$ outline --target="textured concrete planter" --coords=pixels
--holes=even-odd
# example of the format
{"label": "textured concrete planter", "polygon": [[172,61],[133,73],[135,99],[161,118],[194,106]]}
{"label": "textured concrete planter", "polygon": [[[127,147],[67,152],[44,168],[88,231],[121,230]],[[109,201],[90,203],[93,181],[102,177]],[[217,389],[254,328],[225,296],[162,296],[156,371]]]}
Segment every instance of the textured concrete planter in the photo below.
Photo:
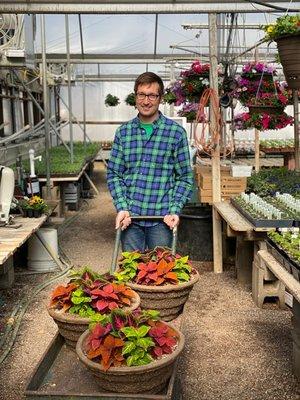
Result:
{"label": "textured concrete planter", "polygon": [[[60,334],[65,338],[66,344],[70,347],[75,349],[77,341],[81,334],[88,329],[89,322],[89,318],[84,318],[77,315],[59,311],[48,307],[48,312],[54,320],[58,327]],[[123,307],[122,310],[127,311],[132,311],[139,307],[140,303],[140,298],[136,292],[133,300],[133,304],[129,307]]]}
{"label": "textured concrete planter", "polygon": [[280,61],[282,65],[284,74],[289,87],[293,89],[300,89],[300,37],[300,33],[299,35],[289,36],[276,39],[277,45]]}
{"label": "textured concrete planter", "polygon": [[81,335],[76,346],[76,352],[80,360],[97,379],[97,383],[102,390],[110,392],[138,394],[143,393],[149,393],[153,394],[158,393],[163,390],[172,374],[174,365],[177,359],[184,347],[184,338],[183,334],[172,326],[172,329],[175,329],[178,334],[179,338],[178,344],[173,353],[167,355],[161,359],[154,361],[147,365],[129,367],[125,366],[121,367],[112,367],[108,370],[104,371],[101,365],[98,363],[88,359],[84,353],[85,341],[90,332],[88,330]]}
{"label": "textured concrete planter", "polygon": [[170,321],[176,318],[182,311],[184,305],[188,298],[193,286],[199,279],[199,273],[193,268],[190,281],[188,282],[177,285],[171,285],[171,284],[159,286],[150,286],[127,282],[126,284],[139,294],[141,301],[140,306],[144,309],[153,309],[159,311],[161,319],[165,321]]}

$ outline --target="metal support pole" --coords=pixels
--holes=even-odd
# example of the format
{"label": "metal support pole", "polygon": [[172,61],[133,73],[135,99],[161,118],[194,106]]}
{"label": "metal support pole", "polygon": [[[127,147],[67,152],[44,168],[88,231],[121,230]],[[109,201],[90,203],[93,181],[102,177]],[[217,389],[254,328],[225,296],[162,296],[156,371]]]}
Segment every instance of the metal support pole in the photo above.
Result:
{"label": "metal support pole", "polygon": [[[21,83],[28,95],[39,110],[43,116],[45,115],[44,111],[38,102],[35,98],[31,93],[30,91],[25,85],[23,81],[20,77],[19,78],[13,69],[12,71],[17,77],[21,82]],[[70,153],[70,150],[66,143],[63,140],[60,134],[57,130],[54,124],[49,119],[49,123],[52,128],[60,139],[68,152]]]}
{"label": "metal support pole", "polygon": [[155,26],[154,43],[154,54],[153,52],[154,57],[156,57],[157,51],[157,41],[158,25],[158,14],[155,14]]}
{"label": "metal support pole", "polygon": [[51,198],[51,194],[50,171],[50,156],[49,152],[50,146],[50,141],[49,120],[50,116],[49,111],[49,101],[47,79],[47,75],[46,52],[46,46],[45,23],[45,16],[43,13],[40,18],[41,28],[41,35],[42,57],[42,74],[43,92],[44,114],[44,118],[45,122],[44,126],[45,130],[45,150],[46,172],[46,185],[47,199]]}
{"label": "metal support pole", "polygon": [[86,178],[90,184],[97,195],[99,195],[100,194],[97,188],[94,184],[92,180],[90,178],[86,172],[85,170],[83,173],[83,174]]}
{"label": "metal support pole", "polygon": [[70,160],[72,164],[74,161],[73,137],[73,133],[72,112],[72,102],[71,81],[70,60],[70,53],[69,32],[69,21],[67,13],[65,16],[65,27],[66,39],[67,61],[67,66],[68,88],[68,94],[69,116],[69,120],[70,126],[69,124],[70,145]]}
{"label": "metal support pole", "polygon": [[[58,95],[59,97],[62,102],[69,112],[71,112],[71,116],[72,118],[76,123],[82,131],[84,134],[84,129],[80,124],[79,120],[77,118],[70,110],[70,109],[67,104],[60,95],[59,93]],[[91,140],[87,134],[85,134],[87,139],[91,142]]]}
{"label": "metal support pole", "polygon": [[298,94],[298,90],[294,89],[293,90],[293,96],[294,116],[294,135],[295,155],[295,170],[299,171],[300,169],[300,152],[299,145],[300,137],[299,139],[300,134],[299,113],[299,105]]}
{"label": "metal support pole", "polygon": [[83,65],[83,69],[82,86],[83,106],[83,124],[84,142],[84,149],[86,146],[86,141],[87,137],[86,132],[86,91],[85,74],[85,65]]}

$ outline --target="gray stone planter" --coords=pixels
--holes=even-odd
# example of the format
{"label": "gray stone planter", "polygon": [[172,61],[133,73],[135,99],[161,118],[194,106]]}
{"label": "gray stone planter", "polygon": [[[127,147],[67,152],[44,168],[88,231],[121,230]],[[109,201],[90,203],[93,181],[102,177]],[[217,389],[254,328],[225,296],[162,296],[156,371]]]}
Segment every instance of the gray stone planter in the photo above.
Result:
{"label": "gray stone planter", "polygon": [[165,321],[170,321],[178,317],[182,312],[184,306],[194,285],[199,280],[199,275],[196,269],[193,268],[190,281],[176,285],[171,285],[171,284],[159,286],[153,286],[141,285],[134,283],[126,282],[126,284],[139,294],[141,301],[140,306],[144,309],[153,309],[159,311],[161,319]]}
{"label": "gray stone planter", "polygon": [[184,338],[183,334],[172,326],[172,327],[178,334],[179,339],[178,344],[173,353],[166,355],[162,358],[154,361],[146,365],[129,367],[125,366],[121,367],[111,367],[106,372],[98,362],[95,362],[87,358],[84,351],[85,343],[86,339],[90,332],[88,330],[82,334],[78,340],[76,347],[76,352],[80,360],[86,367],[97,379],[97,383],[102,390],[110,392],[138,394],[143,393],[149,393],[153,394],[158,393],[163,390],[172,374],[174,365],[178,357],[183,350],[184,346]]}
{"label": "gray stone planter", "polygon": [[[65,338],[66,344],[70,347],[75,349],[77,341],[82,333],[88,329],[89,322],[90,322],[89,318],[84,318],[77,315],[66,312],[62,312],[58,310],[48,307],[48,311],[49,315],[53,318],[58,327],[59,333]],[[122,310],[127,311],[132,311],[140,306],[140,297],[136,292],[134,297],[133,302],[130,307],[123,307]]]}

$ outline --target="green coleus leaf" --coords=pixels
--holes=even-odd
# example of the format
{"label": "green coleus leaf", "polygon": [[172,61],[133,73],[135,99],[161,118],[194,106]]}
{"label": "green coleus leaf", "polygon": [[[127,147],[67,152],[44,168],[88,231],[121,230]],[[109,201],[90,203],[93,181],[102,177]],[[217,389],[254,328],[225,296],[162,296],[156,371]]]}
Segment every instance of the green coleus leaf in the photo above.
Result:
{"label": "green coleus leaf", "polygon": [[159,311],[153,310],[143,310],[143,316],[147,318],[147,319],[151,319],[155,320],[159,319],[160,313]]}
{"label": "green coleus leaf", "polygon": [[122,351],[122,355],[129,354],[133,352],[136,348],[136,347],[135,343],[131,341],[127,341],[123,347]]}
{"label": "green coleus leaf", "polygon": [[150,328],[150,326],[143,325],[139,327],[137,331],[137,336],[140,338],[144,337],[149,332]]}
{"label": "green coleus leaf", "polygon": [[136,338],[138,337],[138,333],[136,329],[132,327],[125,327],[120,330],[125,334],[125,336],[128,338]]}
{"label": "green coleus leaf", "polygon": [[127,367],[128,366],[133,366],[135,362],[135,360],[134,356],[129,356],[126,360]]}
{"label": "green coleus leaf", "polygon": [[188,262],[189,258],[189,256],[185,256],[180,258],[179,258],[175,260],[175,264],[180,263],[178,262],[186,264]]}
{"label": "green coleus leaf", "polygon": [[179,281],[189,281],[190,277],[190,275],[182,271],[180,272],[178,272],[177,275]]}
{"label": "green coleus leaf", "polygon": [[136,348],[132,353],[133,356],[136,362],[139,359],[144,357],[145,355],[145,351],[141,348]]}
{"label": "green coleus leaf", "polygon": [[143,338],[139,338],[136,343],[137,345],[138,346],[144,349],[144,350],[148,350],[148,348],[155,345],[153,341],[150,337],[141,337]]}
{"label": "green coleus leaf", "polygon": [[146,365],[153,361],[153,358],[148,354],[144,354],[146,355],[142,358],[138,360],[138,365]]}

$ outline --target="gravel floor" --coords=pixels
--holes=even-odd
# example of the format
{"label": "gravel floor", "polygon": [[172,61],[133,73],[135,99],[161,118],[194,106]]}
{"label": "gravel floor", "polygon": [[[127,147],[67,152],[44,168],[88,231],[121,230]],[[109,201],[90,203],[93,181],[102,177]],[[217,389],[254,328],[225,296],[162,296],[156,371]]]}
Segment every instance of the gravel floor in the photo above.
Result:
{"label": "gravel floor", "polygon": [[[238,286],[232,268],[219,275],[215,275],[208,264],[195,263],[201,275],[199,282],[194,289],[186,306],[182,327],[186,337],[186,347],[179,366],[179,375],[181,379],[184,400],[214,400],[218,399],[231,400],[293,400],[300,399],[300,388],[291,371],[292,367],[291,359],[292,347],[290,311],[280,311],[273,305],[260,310],[252,303],[251,294]],[[100,271],[106,270],[110,264],[114,240],[114,210],[105,183],[105,175],[101,163],[97,163],[95,169],[95,180],[100,188],[100,195],[88,201],[88,205],[70,225],[65,228],[61,236],[60,242],[65,252],[75,265],[89,265]],[[35,296],[25,315],[15,343],[12,350],[0,367],[0,400],[20,400],[24,398],[24,391],[30,375],[56,332],[56,327],[46,310],[50,292],[57,282]],[[53,274],[45,275],[17,276],[13,290],[0,292],[0,320],[2,333],[7,323],[14,323],[13,319],[8,321],[9,314],[18,299],[31,296],[34,286],[50,278]]]}

